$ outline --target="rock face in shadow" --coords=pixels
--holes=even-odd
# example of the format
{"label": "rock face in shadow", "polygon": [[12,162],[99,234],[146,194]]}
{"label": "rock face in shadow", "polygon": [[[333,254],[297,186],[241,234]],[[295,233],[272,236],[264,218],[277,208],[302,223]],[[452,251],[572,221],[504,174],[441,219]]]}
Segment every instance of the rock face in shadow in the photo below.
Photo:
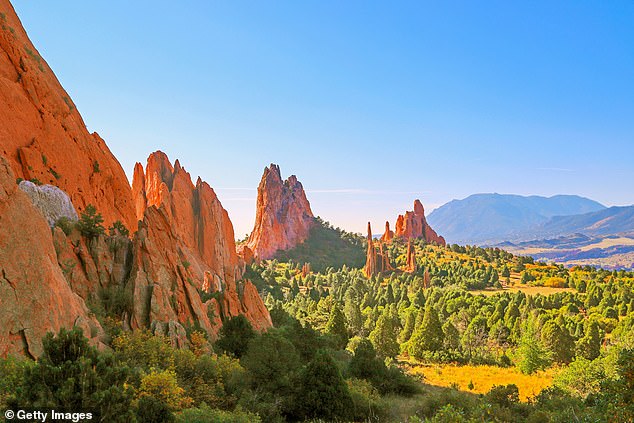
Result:
{"label": "rock face in shadow", "polygon": [[67,193],[78,211],[82,211],[87,204],[93,204],[103,216],[107,225],[119,219],[128,227],[136,227],[133,203],[128,181],[122,168],[98,134],[89,133],[74,104],[36,48],[32,44],[8,0],[0,0],[0,98],[0,154],[7,159],[15,177],[57,186]]}
{"label": "rock face in shadow", "polygon": [[316,223],[302,185],[293,174],[283,182],[279,166],[273,164],[265,168],[258,190],[255,225],[246,244],[252,252],[256,260],[268,259],[273,257],[278,250],[288,250],[303,242],[308,238],[311,227]]}
{"label": "rock face in shadow", "polygon": [[51,230],[42,214],[33,206],[28,196],[17,187],[14,175],[7,160],[0,156],[0,356],[11,354],[22,354],[32,357],[38,357],[42,351],[41,338],[49,331],[57,331],[63,327],[80,326],[83,330],[85,335],[97,343],[103,332],[100,325],[88,310],[83,299],[75,293],[66,279],[58,263]]}
{"label": "rock face in shadow", "polygon": [[395,227],[394,236],[406,239],[421,238],[428,242],[434,242],[440,245],[446,245],[444,238],[436,233],[428,224],[425,217],[423,205],[419,200],[414,200],[414,211],[408,211],[403,215],[399,215]]}

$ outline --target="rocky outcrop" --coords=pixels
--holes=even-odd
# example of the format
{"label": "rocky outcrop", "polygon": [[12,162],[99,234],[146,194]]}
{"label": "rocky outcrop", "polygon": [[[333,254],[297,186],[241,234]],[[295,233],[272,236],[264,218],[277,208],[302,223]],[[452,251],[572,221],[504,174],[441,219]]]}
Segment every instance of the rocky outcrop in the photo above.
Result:
{"label": "rocky outcrop", "polygon": [[268,259],[273,257],[277,251],[290,249],[308,239],[311,227],[316,223],[302,185],[294,174],[284,181],[281,177],[279,166],[272,164],[265,168],[258,190],[255,226],[249,237],[247,244],[257,260]]}
{"label": "rocky outcrop", "polygon": [[390,228],[389,221],[386,221],[385,226],[385,231],[383,235],[381,237],[381,241],[387,243],[389,243],[391,241],[394,236],[394,232],[390,230]]}
{"label": "rocky outcrop", "polygon": [[[103,306],[109,315],[115,315],[125,328],[145,328],[169,336],[175,346],[186,346],[186,328],[194,326],[202,328],[213,338],[221,326],[223,318],[245,314],[257,330],[271,327],[271,319],[253,283],[241,280],[245,264],[236,253],[233,229],[228,216],[211,187],[199,178],[195,184],[178,162],[172,165],[164,154],[158,152],[149,157],[146,169],[137,163],[132,190],[122,169],[100,136],[88,132],[77,110],[49,67],[32,45],[8,0],[0,0],[0,354],[21,353],[35,357],[41,353],[41,340],[45,333],[78,325],[97,344],[104,331],[85,305],[89,302]],[[71,225],[52,229],[48,226],[61,216],[74,218],[91,203],[103,217],[105,227],[119,220],[134,233],[131,237],[121,235],[85,237]],[[21,182],[21,191],[16,183],[19,178],[52,185],[40,187],[30,182]]]}
{"label": "rocky outcrop", "polygon": [[42,214],[48,222],[49,226],[53,227],[58,220],[65,217],[71,221],[77,221],[78,217],[77,213],[68,195],[63,191],[57,187],[50,185],[45,185],[39,186],[29,181],[21,181],[18,186],[20,190],[24,192],[29,196],[32,203]]}
{"label": "rocky outcrop", "polygon": [[443,246],[446,245],[444,238],[436,233],[428,224],[426,220],[422,203],[417,199],[414,203],[414,211],[406,211],[405,215],[399,215],[395,226],[394,236],[406,239],[420,238],[428,242],[433,242]]}
{"label": "rocky outcrop", "polygon": [[226,211],[209,185],[199,178],[194,186],[189,175],[177,160],[173,166],[163,152],[156,152],[149,156],[144,173],[138,163],[135,168],[133,186],[136,197],[137,216],[143,218],[134,242],[135,248],[131,282],[133,286],[135,308],[131,320],[131,327],[146,327],[154,322],[176,321],[184,325],[196,321],[213,337],[220,328],[219,319],[245,314],[255,328],[262,330],[271,326],[270,316],[251,282],[240,282],[245,264],[236,251],[233,228]]}
{"label": "rocky outcrop", "polygon": [[310,274],[311,272],[310,263],[304,263],[301,270],[301,274],[303,278],[304,278]]}
{"label": "rocky outcrop", "polygon": [[377,274],[376,259],[376,251],[374,245],[374,241],[372,237],[371,225],[368,221],[367,230],[368,233],[367,238],[367,244],[366,263],[364,269],[365,275],[369,278]]}
{"label": "rocky outcrop", "polygon": [[57,331],[63,327],[80,326],[83,330],[85,335],[97,341],[103,332],[98,322],[92,317],[83,300],[71,288],[58,264],[51,231],[44,217],[32,204],[28,196],[17,188],[14,175],[7,160],[0,156],[0,356],[11,354],[23,354],[33,357],[39,356],[42,351],[41,338],[49,331]]}
{"label": "rocky outcrop", "polygon": [[98,134],[89,133],[74,104],[36,48],[33,46],[8,0],[0,0],[0,154],[6,157],[15,177],[57,186],[69,195],[76,209],[82,212],[87,204],[93,204],[103,216],[106,226],[119,219],[129,228],[135,227],[134,205],[128,181],[122,168]]}
{"label": "rocky outcrop", "polygon": [[394,270],[389,260],[389,257],[383,243],[379,241],[378,251],[373,238],[372,235],[370,222],[368,222],[368,227],[366,262],[364,269],[364,274],[369,278],[383,272]]}
{"label": "rocky outcrop", "polygon": [[405,271],[410,273],[414,273],[417,269],[417,264],[416,259],[415,248],[413,244],[412,245],[411,240],[408,240],[406,256],[406,264]]}

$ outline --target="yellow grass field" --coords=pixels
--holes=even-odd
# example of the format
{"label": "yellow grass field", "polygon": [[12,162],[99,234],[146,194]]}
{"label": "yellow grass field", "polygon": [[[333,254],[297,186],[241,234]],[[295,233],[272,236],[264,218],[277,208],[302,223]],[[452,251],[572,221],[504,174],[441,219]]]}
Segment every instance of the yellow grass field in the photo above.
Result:
{"label": "yellow grass field", "polygon": [[572,288],[559,288],[538,286],[522,285],[517,285],[506,287],[502,289],[489,289],[469,291],[474,295],[482,294],[487,296],[491,296],[500,293],[505,292],[509,292],[514,293],[518,291],[521,291],[528,295],[535,295],[540,294],[545,296],[556,293],[565,292],[576,292],[576,290]]}
{"label": "yellow grass field", "polygon": [[[467,365],[463,366],[451,365],[432,365],[420,364],[411,366],[407,373],[417,377],[423,376],[423,381],[428,384],[437,386],[448,387],[455,383],[460,390],[479,394],[487,393],[494,385],[501,385],[514,384],[518,387],[521,401],[526,401],[551,385],[557,370],[552,368],[545,371],[540,371],[531,375],[522,374],[516,367],[504,368],[493,366],[475,366]],[[469,383],[473,383],[473,389],[469,389]]]}

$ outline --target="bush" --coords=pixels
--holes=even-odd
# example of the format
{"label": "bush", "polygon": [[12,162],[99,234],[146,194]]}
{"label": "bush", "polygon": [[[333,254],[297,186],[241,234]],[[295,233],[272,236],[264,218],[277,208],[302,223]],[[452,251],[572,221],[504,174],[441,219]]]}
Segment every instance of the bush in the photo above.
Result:
{"label": "bush", "polygon": [[258,423],[262,421],[258,415],[238,410],[232,412],[221,410],[211,408],[203,403],[200,407],[187,409],[178,414],[176,421],[179,423]]}
{"label": "bush", "polygon": [[509,408],[518,403],[519,403],[519,391],[517,386],[513,384],[509,384],[505,386],[500,385],[498,386],[493,386],[489,392],[485,396],[485,400],[492,404],[498,405],[502,407],[506,407]]}
{"label": "bush", "polygon": [[0,410],[2,410],[6,407],[8,399],[12,398],[25,375],[26,370],[35,364],[33,361],[9,356],[6,358],[0,358]]}
{"label": "bush", "polygon": [[106,316],[115,317],[120,317],[125,312],[131,313],[133,306],[133,298],[132,293],[128,291],[122,286],[107,286],[109,287],[100,288],[98,292],[101,301],[103,305]]}
{"label": "bush", "polygon": [[346,380],[351,399],[350,410],[350,416],[353,421],[369,421],[381,413],[381,398],[377,390],[373,387],[371,383],[365,380],[355,378]]}
{"label": "bush", "polygon": [[128,422],[133,419],[131,408],[132,392],[130,385],[133,374],[130,369],[117,362],[112,355],[100,353],[88,344],[88,340],[83,335],[81,329],[76,328],[70,331],[62,329],[56,337],[50,332],[43,338],[43,353],[35,365],[26,369],[23,380],[16,392],[16,399],[9,402],[10,408],[17,409],[53,408],[61,412],[77,412],[90,409],[96,421]]}
{"label": "bush", "polygon": [[151,396],[146,396],[139,399],[136,409],[137,421],[139,423],[171,423],[175,421],[175,417],[167,404],[160,400]]}
{"label": "bush", "polygon": [[60,218],[55,222],[55,226],[60,228],[67,236],[70,235],[73,230],[73,229],[77,227],[77,222],[72,220],[69,218],[65,216],[64,216]]}
{"label": "bush", "polygon": [[109,228],[109,232],[110,236],[114,236],[119,235],[127,237],[129,236],[129,231],[125,226],[120,220],[116,220],[118,221],[113,222],[112,226]]}
{"label": "bush", "polygon": [[147,397],[151,397],[163,403],[172,411],[178,411],[190,406],[193,400],[185,395],[185,390],[178,385],[176,374],[173,370],[163,370],[161,371],[153,370],[141,379],[141,383],[137,393],[139,399]]}
{"label": "bush", "polygon": [[256,334],[247,318],[243,315],[239,315],[225,321],[219,333],[219,337],[214,346],[220,351],[226,352],[233,355],[238,358],[241,358],[247,351],[249,342],[256,336]]}

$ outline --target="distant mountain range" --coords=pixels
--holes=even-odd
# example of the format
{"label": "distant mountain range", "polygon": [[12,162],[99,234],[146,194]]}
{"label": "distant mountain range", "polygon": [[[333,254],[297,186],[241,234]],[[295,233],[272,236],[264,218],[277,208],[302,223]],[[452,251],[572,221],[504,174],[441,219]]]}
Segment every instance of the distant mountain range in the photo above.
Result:
{"label": "distant mountain range", "polygon": [[570,265],[582,264],[597,265],[607,268],[634,268],[634,206],[616,207],[607,208],[598,202],[578,196],[563,195],[548,197],[489,194],[476,194],[461,200],[454,200],[433,211],[427,219],[431,226],[450,243],[496,246],[517,254],[530,255],[539,260],[553,261]]}
{"label": "distant mountain range", "polygon": [[[539,232],[538,228],[543,225],[544,230],[556,232],[556,224],[550,224],[560,216],[583,215],[589,213],[610,210],[600,203],[583,197],[572,195],[559,195],[551,197],[511,195],[505,194],[474,194],[462,200],[454,200],[433,211],[427,218],[430,225],[450,243],[467,244],[488,244],[512,240],[527,240]],[[574,223],[565,223],[573,227]]]}

